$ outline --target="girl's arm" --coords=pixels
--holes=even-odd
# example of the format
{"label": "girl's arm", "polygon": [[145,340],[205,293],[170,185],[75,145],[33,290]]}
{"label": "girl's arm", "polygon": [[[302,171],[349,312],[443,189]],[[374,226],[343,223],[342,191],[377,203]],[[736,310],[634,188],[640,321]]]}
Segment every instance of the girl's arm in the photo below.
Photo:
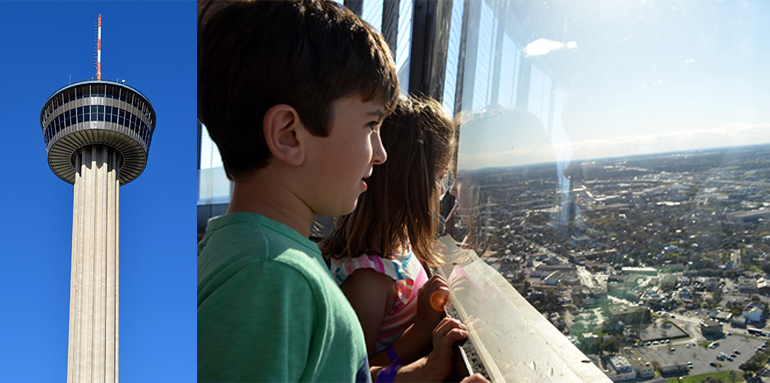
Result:
{"label": "girl's arm", "polygon": [[[439,319],[436,326],[430,324],[437,315],[430,305],[430,296],[435,290],[446,287],[446,283],[441,277],[432,277],[420,290],[418,298],[422,303],[418,308],[418,314],[414,323],[394,344],[394,350],[406,365],[396,367],[393,377],[387,380],[394,379],[399,382],[406,381],[441,382],[448,376],[452,367],[452,346],[455,342],[466,338],[468,334],[463,325],[458,321],[445,316],[445,313],[438,313]],[[393,306],[397,295],[395,282],[391,278],[372,269],[359,269],[350,275],[340,287],[350,302],[358,317],[364,332],[368,355],[372,355],[383,318],[389,313]],[[392,364],[384,351],[370,358],[370,372],[374,381]],[[428,341],[427,352],[422,344],[426,326],[431,326],[427,331]],[[486,381],[475,374],[462,382]]]}
{"label": "girl's arm", "polygon": [[[430,352],[432,347],[433,331],[438,324],[447,314],[443,311],[437,311],[433,309],[430,303],[430,298],[433,293],[439,289],[448,291],[448,286],[446,282],[442,277],[435,275],[428,280],[420,289],[418,295],[418,311],[413,323],[404,332],[392,345],[394,350],[403,363],[411,363],[426,355]],[[391,361],[384,350],[370,358],[370,366],[385,366],[391,364]]]}
{"label": "girl's arm", "polygon": [[[392,278],[373,269],[358,269],[348,276],[340,286],[343,293],[347,298],[357,315],[364,333],[367,349],[367,353],[370,357],[370,365],[372,365],[372,357],[381,325],[384,318],[391,311],[397,296],[396,283]],[[391,362],[385,356],[388,365]]]}

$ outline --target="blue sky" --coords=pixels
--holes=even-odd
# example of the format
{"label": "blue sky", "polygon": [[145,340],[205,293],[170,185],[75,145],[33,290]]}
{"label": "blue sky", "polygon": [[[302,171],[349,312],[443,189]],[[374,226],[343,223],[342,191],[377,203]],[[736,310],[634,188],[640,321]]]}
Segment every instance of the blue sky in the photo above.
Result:
{"label": "blue sky", "polygon": [[43,104],[52,93],[68,83],[97,77],[93,62],[96,18],[102,13],[102,79],[122,79],[148,97],[158,116],[146,169],[136,180],[120,188],[120,279],[119,358],[120,380],[128,382],[195,382],[196,370],[195,240],[196,140],[196,3],[189,1],[149,2],[16,2],[0,2],[0,109],[4,118],[4,150],[0,151],[0,163],[5,164],[0,190],[4,215],[0,225],[3,247],[0,257],[0,300],[2,304],[0,348],[0,367],[3,382],[60,382],[66,380],[73,186],[58,179],[48,167],[39,116]]}

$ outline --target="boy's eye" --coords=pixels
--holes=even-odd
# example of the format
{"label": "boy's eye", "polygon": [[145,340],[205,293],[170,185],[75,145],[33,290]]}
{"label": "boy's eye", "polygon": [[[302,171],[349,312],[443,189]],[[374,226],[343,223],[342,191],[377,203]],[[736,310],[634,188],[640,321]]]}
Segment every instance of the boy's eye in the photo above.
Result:
{"label": "boy's eye", "polygon": [[368,126],[374,131],[378,130],[380,126],[379,122],[375,121],[373,121],[367,124],[367,126]]}

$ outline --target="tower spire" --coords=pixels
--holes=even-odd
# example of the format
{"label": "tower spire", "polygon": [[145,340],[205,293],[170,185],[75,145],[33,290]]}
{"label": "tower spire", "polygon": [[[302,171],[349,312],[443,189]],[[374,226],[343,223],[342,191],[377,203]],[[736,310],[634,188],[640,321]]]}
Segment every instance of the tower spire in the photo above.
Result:
{"label": "tower spire", "polygon": [[101,80],[101,13],[98,17],[97,27],[97,31],[96,58],[97,80]]}

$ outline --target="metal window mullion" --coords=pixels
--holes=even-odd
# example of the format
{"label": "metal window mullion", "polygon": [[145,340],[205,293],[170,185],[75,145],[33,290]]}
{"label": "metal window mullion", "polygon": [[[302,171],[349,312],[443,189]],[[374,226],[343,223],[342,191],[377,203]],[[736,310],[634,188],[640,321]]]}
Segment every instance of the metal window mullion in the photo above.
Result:
{"label": "metal window mullion", "polygon": [[344,5],[355,14],[360,17],[362,16],[363,4],[363,0],[344,0]]}
{"label": "metal window mullion", "polygon": [[491,82],[490,95],[490,104],[498,104],[500,81],[500,77],[502,62],[503,40],[505,33],[506,8],[508,3],[507,1],[498,1],[493,12],[495,15],[497,22],[497,27],[496,38],[494,43],[493,54],[491,55],[493,62],[492,69],[493,73]]}
{"label": "metal window mullion", "polygon": [[519,61],[520,69],[519,67],[518,88],[516,102],[516,108],[524,111],[528,110],[529,89],[531,74],[531,61],[522,56]]}
{"label": "metal window mullion", "polygon": [[413,26],[410,68],[409,93],[426,94],[441,102],[443,98],[443,91],[451,23],[452,1],[415,0],[413,8]]}
{"label": "metal window mullion", "polygon": [[[465,110],[472,110],[475,74],[475,63],[477,55],[478,31],[480,16],[480,10],[481,2],[474,0],[465,0],[463,16],[463,25],[461,31],[461,35],[458,59],[458,69],[455,100],[455,113]],[[464,106],[466,99],[470,105]]]}
{"label": "metal window mullion", "polygon": [[399,15],[400,0],[383,0],[382,32],[383,36],[393,53],[395,60],[395,52],[397,52],[398,23]]}

